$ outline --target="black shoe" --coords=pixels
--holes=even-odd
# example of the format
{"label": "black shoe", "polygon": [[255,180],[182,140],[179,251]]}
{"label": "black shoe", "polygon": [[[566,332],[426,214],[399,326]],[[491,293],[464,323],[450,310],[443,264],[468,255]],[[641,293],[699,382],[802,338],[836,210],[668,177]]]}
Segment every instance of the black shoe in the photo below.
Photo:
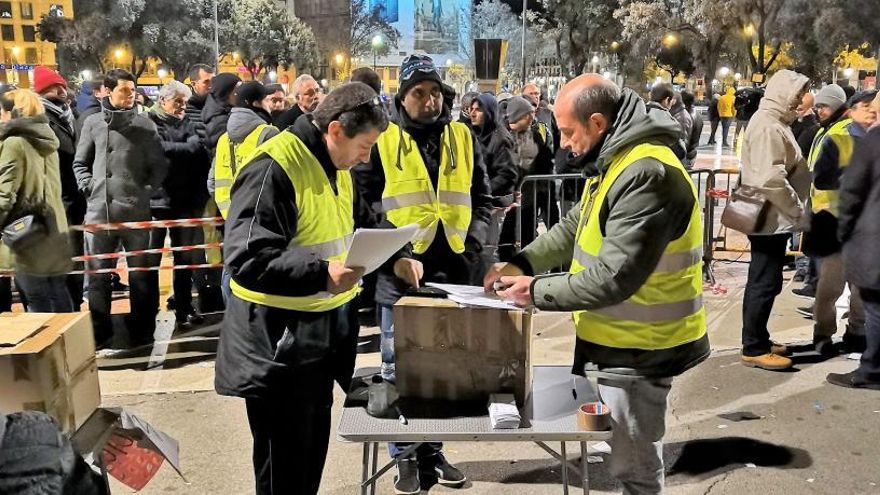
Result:
{"label": "black shoe", "polygon": [[815,286],[805,285],[801,288],[792,290],[792,293],[797,296],[805,298],[815,298],[816,292]]}
{"label": "black shoe", "polygon": [[795,282],[803,282],[806,278],[806,274],[802,271],[798,270],[795,274],[792,279]]}
{"label": "black shoe", "polygon": [[845,333],[843,337],[843,350],[845,354],[854,353],[861,353],[865,352],[867,345],[866,336],[862,335],[856,335],[849,333]]}
{"label": "black shoe", "polygon": [[823,357],[828,358],[836,356],[838,352],[831,338],[829,337],[822,337],[818,338],[814,338],[813,342],[814,350]]}
{"label": "black shoe", "polygon": [[848,388],[860,388],[865,389],[880,390],[880,382],[870,381],[865,380],[863,377],[859,376],[857,372],[853,370],[853,372],[843,374],[835,373],[831,373],[827,375],[826,380],[831,384]]}
{"label": "black shoe", "polygon": [[715,145],[717,141],[711,140],[707,142],[706,145]]}
{"label": "black shoe", "polygon": [[395,493],[399,495],[415,495],[421,493],[421,488],[419,476],[419,465],[417,460],[413,459],[398,459],[397,464],[398,474],[395,478],[394,485]]}
{"label": "black shoe", "polygon": [[811,307],[801,307],[796,309],[797,313],[798,313],[809,319],[813,319],[813,308]]}
{"label": "black shoe", "polygon": [[111,276],[111,287],[113,292],[125,292],[129,290],[129,286],[121,282],[121,279],[118,274],[113,273]]}
{"label": "black shoe", "polygon": [[193,325],[201,325],[204,321],[204,317],[200,314],[195,311],[194,309],[189,312],[175,312],[176,321],[176,325],[180,328],[187,328]]}
{"label": "black shoe", "polygon": [[432,470],[433,474],[437,477],[439,485],[456,488],[461,487],[467,480],[466,476],[457,468],[446,460],[444,455],[440,451],[436,454],[420,460],[420,468],[426,470]]}

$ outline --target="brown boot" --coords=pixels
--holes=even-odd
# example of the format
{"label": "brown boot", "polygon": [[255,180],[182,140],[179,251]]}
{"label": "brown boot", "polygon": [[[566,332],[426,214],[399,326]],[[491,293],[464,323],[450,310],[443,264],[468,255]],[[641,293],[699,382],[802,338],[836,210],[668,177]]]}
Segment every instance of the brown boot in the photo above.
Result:
{"label": "brown boot", "polygon": [[775,342],[771,342],[771,346],[770,353],[779,356],[789,356],[791,353],[787,346],[783,344],[779,344]]}
{"label": "brown boot", "polygon": [[771,353],[770,353],[759,356],[748,356],[742,355],[741,358],[742,364],[749,367],[755,367],[767,370],[784,370],[792,367],[793,363],[791,359]]}

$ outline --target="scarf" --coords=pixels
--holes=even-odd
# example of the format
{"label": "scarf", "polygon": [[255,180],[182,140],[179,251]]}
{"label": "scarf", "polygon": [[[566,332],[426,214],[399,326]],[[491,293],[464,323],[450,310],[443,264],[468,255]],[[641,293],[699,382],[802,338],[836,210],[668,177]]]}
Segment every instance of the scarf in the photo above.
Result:
{"label": "scarf", "polygon": [[64,123],[66,123],[68,129],[71,134],[73,133],[75,120],[70,106],[66,104],[59,105],[41,96],[40,98],[46,110],[59,118]]}

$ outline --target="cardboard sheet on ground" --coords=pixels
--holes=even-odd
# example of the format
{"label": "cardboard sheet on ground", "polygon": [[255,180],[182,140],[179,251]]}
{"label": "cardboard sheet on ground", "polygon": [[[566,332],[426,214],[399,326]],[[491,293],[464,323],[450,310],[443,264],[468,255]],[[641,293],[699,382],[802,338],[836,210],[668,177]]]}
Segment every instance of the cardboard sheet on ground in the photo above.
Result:
{"label": "cardboard sheet on ground", "polygon": [[413,239],[418,229],[418,224],[413,224],[394,229],[358,229],[354,234],[345,263],[346,267],[363,267],[366,275],[376,270],[397,252]]}
{"label": "cardboard sheet on ground", "polygon": [[483,287],[475,286],[453,284],[433,283],[430,282],[425,285],[442,290],[448,293],[448,299],[460,304],[467,306],[484,307],[498,309],[523,311],[512,302],[502,299],[494,294],[486,293]]}

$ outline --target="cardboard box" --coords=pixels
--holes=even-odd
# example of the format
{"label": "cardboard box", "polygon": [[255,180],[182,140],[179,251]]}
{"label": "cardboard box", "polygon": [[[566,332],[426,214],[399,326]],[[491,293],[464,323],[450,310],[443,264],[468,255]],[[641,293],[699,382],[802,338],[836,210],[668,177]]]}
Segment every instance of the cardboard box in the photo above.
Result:
{"label": "cardboard box", "polygon": [[402,397],[453,400],[486,400],[491,393],[514,393],[518,404],[522,405],[531,388],[530,351],[531,335],[531,312],[469,307],[460,307],[457,303],[444,299],[404,297],[394,306],[394,335],[397,388]]}
{"label": "cardboard box", "polygon": [[0,410],[7,412],[26,410],[38,410],[50,414],[58,421],[65,432],[71,432],[83,424],[100,404],[100,392],[92,327],[89,312],[60,314],[0,313]]}

